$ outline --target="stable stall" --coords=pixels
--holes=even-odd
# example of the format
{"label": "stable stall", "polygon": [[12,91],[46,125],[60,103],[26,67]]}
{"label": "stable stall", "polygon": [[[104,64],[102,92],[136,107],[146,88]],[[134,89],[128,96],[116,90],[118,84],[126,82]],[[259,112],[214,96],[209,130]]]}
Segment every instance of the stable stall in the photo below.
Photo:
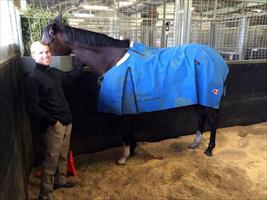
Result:
{"label": "stable stall", "polygon": [[[35,65],[29,55],[29,47],[30,43],[40,38],[45,25],[54,20],[55,16],[61,11],[67,24],[71,26],[104,34],[117,39],[129,39],[153,47],[167,48],[190,43],[196,43],[205,44],[215,49],[226,61],[230,69],[226,84],[226,96],[223,98],[219,123],[219,128],[237,125],[247,125],[267,121],[267,5],[266,0],[171,0],[128,0],[124,1],[114,0],[1,0],[0,4],[1,11],[0,76],[0,154],[3,161],[0,165],[0,180],[4,183],[0,189],[0,199],[29,199],[27,187],[31,170],[34,166],[39,165],[42,159],[42,132],[36,123],[29,118],[25,109],[25,95],[24,90],[25,78]],[[88,154],[113,147],[121,146],[122,142],[119,133],[118,116],[99,113],[96,108],[98,86],[97,81],[99,77],[88,66],[80,80],[65,92],[73,112],[73,128],[71,146],[74,155]],[[190,134],[195,131],[196,121],[192,107],[185,107],[180,109],[138,114],[135,118],[136,122],[134,129],[137,141],[158,141]],[[67,72],[71,70],[77,61],[75,55],[54,57],[52,66],[57,67]]]}

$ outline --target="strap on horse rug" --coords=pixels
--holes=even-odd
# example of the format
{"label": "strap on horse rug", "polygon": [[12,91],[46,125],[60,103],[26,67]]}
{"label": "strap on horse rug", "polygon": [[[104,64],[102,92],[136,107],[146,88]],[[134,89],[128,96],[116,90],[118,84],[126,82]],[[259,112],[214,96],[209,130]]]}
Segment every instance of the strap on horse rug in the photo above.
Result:
{"label": "strap on horse rug", "polygon": [[205,45],[195,44],[184,45],[179,47],[167,48],[153,48],[147,47],[139,43],[134,43],[133,47],[129,48],[128,51],[119,63],[104,74],[100,86],[98,100],[98,111],[108,113],[112,113],[120,115],[155,111],[196,104],[200,104],[208,107],[219,108],[221,98],[223,93],[224,85],[228,72],[228,67],[221,56],[213,49]]}

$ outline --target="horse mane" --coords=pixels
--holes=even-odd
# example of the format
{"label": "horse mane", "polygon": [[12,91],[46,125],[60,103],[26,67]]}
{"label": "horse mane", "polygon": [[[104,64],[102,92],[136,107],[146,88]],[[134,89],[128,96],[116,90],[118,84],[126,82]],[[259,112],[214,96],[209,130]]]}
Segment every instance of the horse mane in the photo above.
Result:
{"label": "horse mane", "polygon": [[76,28],[69,26],[65,25],[64,28],[65,37],[66,41],[70,41],[77,42],[81,44],[86,45],[92,47],[113,47],[128,48],[130,44],[130,40],[128,39],[123,40],[115,39],[104,34],[82,29]]}

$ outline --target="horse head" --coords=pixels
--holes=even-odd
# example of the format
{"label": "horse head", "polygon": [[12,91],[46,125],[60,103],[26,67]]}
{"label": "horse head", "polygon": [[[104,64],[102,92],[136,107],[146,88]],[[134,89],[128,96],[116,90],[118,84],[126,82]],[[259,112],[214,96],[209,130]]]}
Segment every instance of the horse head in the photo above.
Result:
{"label": "horse head", "polygon": [[71,53],[75,54],[81,61],[89,66],[91,66],[93,70],[99,74],[102,74],[117,63],[124,55],[127,51],[129,47],[130,41],[129,39],[121,40],[113,38],[105,34],[77,28],[66,25],[61,22],[61,14],[55,18],[55,20],[44,28],[42,39],[41,41],[45,44],[49,45],[52,55],[68,55]]}
{"label": "horse head", "polygon": [[50,48],[52,55],[58,56],[69,55],[72,51],[64,42],[63,32],[64,28],[64,26],[62,23],[62,18],[61,14],[57,16],[52,23],[48,24],[43,30],[43,35],[41,41],[42,43],[47,44]]}

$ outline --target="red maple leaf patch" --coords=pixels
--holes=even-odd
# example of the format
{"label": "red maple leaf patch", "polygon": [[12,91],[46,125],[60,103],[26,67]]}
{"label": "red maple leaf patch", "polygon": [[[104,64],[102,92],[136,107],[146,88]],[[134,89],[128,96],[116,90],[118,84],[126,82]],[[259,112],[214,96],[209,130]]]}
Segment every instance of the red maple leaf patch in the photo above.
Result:
{"label": "red maple leaf patch", "polygon": [[218,89],[213,89],[212,93],[213,91],[213,94],[218,95],[219,91]]}

